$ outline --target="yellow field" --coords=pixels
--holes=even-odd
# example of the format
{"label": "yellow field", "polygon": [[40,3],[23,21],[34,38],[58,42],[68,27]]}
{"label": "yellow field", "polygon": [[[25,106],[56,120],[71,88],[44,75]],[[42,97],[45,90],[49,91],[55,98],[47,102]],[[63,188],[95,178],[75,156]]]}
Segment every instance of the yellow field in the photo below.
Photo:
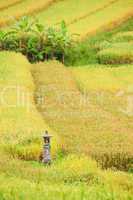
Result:
{"label": "yellow field", "polygon": [[[46,44],[42,45],[44,28],[39,24],[35,24],[35,29],[31,29],[30,33],[36,31],[36,35],[31,34],[32,38],[27,37],[25,33],[27,20],[23,20],[19,25],[18,30],[21,39],[17,38],[19,34],[13,35],[12,38],[8,35],[7,40],[3,39],[4,32],[0,33],[1,37],[0,52],[0,200],[133,200],[133,82],[133,58],[133,49],[132,45],[133,33],[132,26],[133,22],[132,19],[108,33],[101,33],[72,47],[72,51],[65,54],[65,62],[70,67],[67,67],[53,58],[56,55],[60,57],[60,48],[57,48],[57,55],[54,53],[54,45],[56,48],[56,40],[59,40],[59,46],[64,39],[67,44],[67,35],[65,31],[65,23],[60,24],[62,29],[57,35],[55,30],[55,37],[52,29],[48,29],[51,37],[47,36]],[[65,20],[71,33],[75,33],[79,34],[79,39],[83,39],[88,35],[111,28],[133,15],[133,0],[28,0],[0,0],[0,27],[5,30],[5,26],[11,24],[17,19],[25,15],[31,15],[31,18],[38,18],[43,25],[53,25],[58,26],[61,21]],[[43,150],[43,135],[46,130],[53,136],[51,139],[51,153],[52,161],[50,165],[45,165],[41,162]],[[11,52],[12,50],[21,52],[25,48],[25,54],[29,58],[19,53]],[[38,62],[34,63],[27,61],[35,57]],[[12,47],[15,37],[16,48]],[[24,33],[21,35],[21,29],[24,25]],[[42,63],[37,60],[43,60],[42,55],[46,58]],[[2,49],[8,49],[11,51],[2,51]],[[84,65],[87,63],[98,63],[92,64]],[[50,58],[52,61],[45,61]],[[51,38],[54,38],[51,44]],[[50,51],[50,55],[46,55]]]}
{"label": "yellow field", "polygon": [[[126,159],[128,156],[129,160],[132,156],[132,143],[131,139],[133,135],[132,134],[132,121],[129,117],[125,117],[123,113],[118,114],[113,113],[112,104],[105,107],[109,108],[107,110],[96,102],[97,99],[101,100],[100,97],[104,91],[104,88],[110,88],[115,93],[114,89],[119,88],[124,85],[121,76],[123,77],[125,69],[124,68],[122,74],[118,80],[121,79],[121,82],[117,86],[117,80],[114,82],[117,71],[116,72],[112,70],[112,74],[105,70],[100,69],[101,76],[97,68],[97,74],[93,73],[93,70],[88,71],[83,69],[84,72],[78,68],[72,69],[72,72],[68,70],[62,65],[58,63],[54,62],[43,64],[38,64],[33,67],[33,73],[38,92],[43,96],[45,96],[45,107],[38,107],[44,118],[47,123],[54,130],[58,133],[61,138],[62,142],[63,149],[67,152],[73,152],[86,153],[87,155],[91,155],[97,158],[104,166],[113,164],[118,166],[117,162],[126,164]],[[133,83],[132,81],[131,74],[129,79],[125,76],[125,85],[127,80],[131,83]],[[94,93],[97,85],[100,89],[100,93]],[[88,85],[92,90],[89,94],[86,90]],[[79,90],[82,83],[86,86],[83,90]],[[77,84],[74,82],[72,74],[74,73],[74,77],[76,76],[76,80]],[[129,74],[132,69],[128,68],[127,70]],[[105,96],[106,98],[111,96],[106,93]],[[115,106],[119,106],[118,100],[115,104]],[[45,86],[41,91],[40,86]],[[106,164],[106,159],[111,160]],[[100,80],[103,81],[99,84]],[[108,74],[107,79],[106,77],[107,73]],[[110,78],[108,81],[108,75]],[[119,113],[119,107],[117,112]],[[105,101],[103,104],[107,103]],[[102,79],[105,77],[105,80]],[[116,84],[116,86],[112,86]]]}
{"label": "yellow field", "polygon": [[13,6],[18,3],[22,1],[23,0],[8,0],[4,1],[6,0],[1,0],[0,3],[0,10],[6,9],[7,8],[11,6]]}
{"label": "yellow field", "polygon": [[110,27],[111,26],[121,22],[121,20],[123,20],[129,16],[133,13],[133,1],[131,0],[123,1],[125,0],[119,0],[112,4],[110,6],[100,11],[99,11],[92,15],[83,19],[82,19],[71,25],[70,24],[69,30],[74,33],[79,33],[81,36],[81,38],[88,34],[94,33],[95,32],[100,29],[107,28],[109,29]]}
{"label": "yellow field", "polygon": [[[34,103],[33,94],[35,88],[32,77],[30,71],[31,66],[28,62],[25,57],[19,54],[6,52],[2,52],[0,55],[0,73],[2,74],[0,77],[0,141],[1,149],[3,149],[7,152],[11,154],[15,155],[21,158],[30,159],[28,158],[35,159],[39,159],[40,154],[41,150],[41,138],[44,130],[50,130],[47,124],[43,120],[37,110]],[[31,141],[28,145],[27,140]],[[54,150],[54,144],[53,146],[53,152]],[[54,140],[56,140],[56,135]]]}
{"label": "yellow field", "polygon": [[36,200],[41,200],[45,199],[49,200],[57,198],[61,200],[64,198],[71,200],[76,199],[81,200],[83,196],[85,200],[97,200],[97,198],[101,200],[103,199],[109,199],[113,196],[115,200],[125,200],[132,199],[133,191],[133,178],[131,174],[126,173],[118,171],[117,172],[109,171],[103,171],[97,167],[96,162],[84,156],[81,157],[73,155],[69,155],[59,162],[53,163],[53,165],[49,167],[45,167],[40,164],[37,165],[15,159],[10,159],[5,156],[1,156],[0,165],[0,178],[1,188],[0,186],[1,195],[0,197],[7,197],[10,199],[18,199],[20,196],[22,200],[26,198]]}
{"label": "yellow field", "polygon": [[41,23],[49,25],[52,24],[52,25],[60,23],[64,19],[69,26],[69,30],[73,33],[80,34],[80,38],[84,37],[85,35],[94,33],[102,28],[108,28],[113,26],[121,22],[131,16],[133,12],[133,0],[101,0],[99,4],[98,0],[88,2],[87,0],[81,1],[82,0],[75,1],[77,0],[65,0],[61,1],[49,0],[42,1],[42,0],[35,2],[35,0],[25,0],[15,5],[1,11],[0,12],[0,25],[1,27],[10,23],[13,23],[14,18],[17,19],[25,15],[34,15],[35,18],[39,19]]}
{"label": "yellow field", "polygon": [[92,14],[94,14],[100,9],[104,9],[104,7],[108,6],[117,0],[101,0],[99,5],[99,1],[97,0],[92,1],[84,0],[66,0],[64,1],[60,1],[55,4],[54,4],[46,10],[44,11],[42,11],[36,15],[35,16],[40,19],[40,22],[44,24],[57,24],[61,22],[63,20],[65,20],[67,24],[70,24],[75,22],[83,18]]}
{"label": "yellow field", "polygon": [[11,23],[15,22],[12,20],[17,19],[25,15],[30,15],[43,9],[45,10],[46,8],[52,4],[55,0],[37,0],[39,1],[31,0],[25,0],[21,2],[20,3],[8,8],[1,11],[0,12],[0,26],[4,26],[10,23]]}
{"label": "yellow field", "polygon": [[101,90],[113,92],[114,91],[116,92],[120,90],[124,90],[125,91],[128,87],[128,86],[133,84],[132,74],[133,72],[133,66],[131,65],[122,66],[116,67],[115,66],[112,68],[105,65],[97,65],[95,66],[91,65],[89,66],[79,67],[75,67],[71,68],[72,71],[76,80],[80,86],[81,90],[85,89],[84,88],[88,91],[99,91]]}

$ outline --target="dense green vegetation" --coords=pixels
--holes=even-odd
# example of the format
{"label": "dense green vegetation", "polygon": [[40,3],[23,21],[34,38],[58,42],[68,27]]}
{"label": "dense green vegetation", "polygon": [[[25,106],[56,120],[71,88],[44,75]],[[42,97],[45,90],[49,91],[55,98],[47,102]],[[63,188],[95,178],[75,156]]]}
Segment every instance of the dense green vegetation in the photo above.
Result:
{"label": "dense green vegetation", "polygon": [[[68,32],[68,28],[64,20],[58,28],[53,26],[49,27],[46,27],[38,22],[37,20],[32,20],[27,17],[23,17],[22,19],[6,31],[0,31],[0,50],[7,50],[19,52],[27,56],[30,62],[42,61],[52,59],[56,59],[63,62],[67,65],[75,66],[79,66],[89,64],[94,64],[98,63],[105,64],[120,64],[133,63],[132,54],[133,56],[133,49],[132,45],[133,43],[132,34],[132,30],[133,18],[129,19],[125,24],[119,27],[107,32],[103,32],[91,37],[83,41],[78,42],[74,41],[74,35],[72,35]],[[76,35],[76,39],[80,36]]]}
{"label": "dense green vegetation", "polygon": [[[113,56],[111,57],[110,55],[110,62],[106,62],[106,64],[110,63],[119,64],[121,60],[119,58],[122,58],[123,62],[121,63],[126,63],[126,58],[124,57],[128,57],[128,51],[129,53],[130,60],[127,59],[128,63],[132,63],[132,56],[133,50],[132,46],[133,38],[132,40],[133,22],[133,18],[131,17],[128,21],[117,27],[112,30],[105,32],[99,32],[99,33],[84,40],[79,42],[75,47],[71,49],[66,56],[65,63],[66,65],[75,66],[79,66],[83,65],[101,63],[101,59],[100,61],[99,58],[98,54],[101,49],[104,51],[105,47],[108,52],[107,47],[113,47],[113,48],[116,52],[116,57],[118,52],[118,57],[117,62],[113,61]],[[122,50],[125,51],[121,53],[121,57],[119,55],[119,54]],[[129,36],[129,37],[126,36],[130,35]],[[116,39],[117,36],[117,41]],[[129,48],[130,45],[130,50]]]}
{"label": "dense green vegetation", "polygon": [[20,52],[25,55],[27,56],[27,57],[31,62],[42,61],[50,59],[57,59],[63,62],[64,64],[64,58],[65,54],[72,46],[73,42],[72,37],[68,32],[67,27],[64,21],[61,23],[60,28],[50,27],[45,27],[37,21],[31,21],[28,17],[24,17],[19,21],[12,27],[9,30],[0,32],[0,50],[7,50],[11,51]]}

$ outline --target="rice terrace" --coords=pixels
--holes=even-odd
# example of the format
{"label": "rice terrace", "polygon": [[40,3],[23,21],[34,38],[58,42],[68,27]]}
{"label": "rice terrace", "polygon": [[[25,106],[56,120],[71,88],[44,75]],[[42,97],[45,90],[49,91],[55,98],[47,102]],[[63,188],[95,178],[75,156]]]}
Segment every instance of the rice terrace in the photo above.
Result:
{"label": "rice terrace", "polygon": [[20,0],[0,0],[0,200],[133,200],[133,0]]}

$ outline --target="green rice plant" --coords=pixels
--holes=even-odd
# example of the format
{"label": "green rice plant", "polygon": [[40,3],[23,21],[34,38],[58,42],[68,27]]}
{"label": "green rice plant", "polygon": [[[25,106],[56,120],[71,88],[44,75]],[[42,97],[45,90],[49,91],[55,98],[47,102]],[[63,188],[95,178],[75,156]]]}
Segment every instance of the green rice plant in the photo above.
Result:
{"label": "green rice plant", "polygon": [[106,41],[105,41],[98,43],[98,41],[95,45],[95,46],[97,49],[98,50],[104,50],[109,48],[124,49],[131,49],[132,52],[133,47],[133,43],[131,42],[118,42],[110,41],[112,42]]}
{"label": "green rice plant", "polygon": [[128,42],[133,41],[133,31],[126,31],[124,32],[120,32],[114,35],[113,37],[113,41],[120,42]]}
{"label": "green rice plant", "polygon": [[128,47],[121,49],[123,48],[117,48],[113,47],[115,48],[111,47],[113,48],[108,48],[99,52],[98,52],[97,56],[98,56],[99,63],[104,64],[125,64],[125,63],[129,64],[133,63],[133,51],[132,47],[128,46],[130,47],[126,46]]}
{"label": "green rice plant", "polygon": [[128,45],[130,46],[132,45],[132,41],[129,42],[131,43],[127,43],[128,41],[118,41],[113,40],[113,36],[114,38],[116,34],[127,32],[132,32],[133,22],[133,18],[131,17],[130,19],[118,26],[113,29],[107,31],[103,31],[89,37],[88,37],[84,40],[79,42],[75,45],[68,51],[66,55],[65,64],[68,66],[83,66],[90,64],[94,64],[94,65],[98,64],[98,61],[97,54],[99,50],[103,49],[108,47],[109,49],[113,44],[117,44],[116,45],[121,43],[125,44],[125,49]]}

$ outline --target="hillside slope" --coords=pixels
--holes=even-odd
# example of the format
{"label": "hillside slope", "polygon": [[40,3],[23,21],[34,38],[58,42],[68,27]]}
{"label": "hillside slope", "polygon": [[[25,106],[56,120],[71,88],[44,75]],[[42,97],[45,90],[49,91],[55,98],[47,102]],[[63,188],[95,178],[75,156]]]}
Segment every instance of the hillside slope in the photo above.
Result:
{"label": "hillside slope", "polygon": [[[124,118],[123,114],[117,115],[113,111],[115,108],[112,109],[113,105],[106,105],[106,109],[96,102],[96,96],[95,89],[91,84],[91,93],[87,93],[86,87],[82,88],[83,90],[79,90],[80,72],[78,78],[78,68],[74,70],[77,71],[76,77],[78,85],[74,80],[74,78],[70,71],[61,64],[57,62],[44,63],[37,64],[33,66],[33,74],[37,88],[36,89],[38,93],[45,97],[45,104],[38,107],[43,116],[49,126],[58,133],[61,138],[64,151],[67,152],[85,153],[94,157],[105,167],[109,167],[113,166],[121,168],[121,169],[128,168],[133,157],[132,153],[132,149],[133,145],[132,140],[133,135],[132,130],[132,118]],[[101,80],[101,76],[99,76],[99,80],[93,78],[96,74],[88,70],[89,76],[86,76],[86,82],[82,77],[82,70],[81,73],[81,81],[83,81],[84,85],[88,81],[94,84],[94,86],[99,84],[96,82]],[[105,79],[105,86],[107,80],[108,87],[113,89],[112,84],[114,81],[113,77],[109,75],[111,80]],[[107,99],[110,98],[110,91],[105,94],[104,104],[107,104]],[[100,96],[103,91],[104,93],[104,88],[102,84],[100,90]],[[119,105],[119,100],[115,104]],[[101,69],[101,75],[104,76],[104,72],[103,75]],[[131,78],[130,80],[132,84],[133,83]],[[132,68],[129,68],[129,74],[130,70]]]}
{"label": "hillside slope", "polygon": [[101,0],[100,2],[97,0],[93,1],[81,0],[62,0],[64,1],[46,0],[44,1],[40,0],[36,2],[35,0],[25,0],[19,2],[13,6],[10,6],[4,9],[0,10],[0,28],[10,23],[14,23],[14,19],[18,19],[25,15],[32,15],[35,19],[39,19],[42,24],[47,25],[58,25],[64,19],[68,25],[71,32],[79,34],[81,39],[87,35],[87,34],[91,34],[103,28],[110,28],[124,21],[132,15],[133,11],[133,0]]}

